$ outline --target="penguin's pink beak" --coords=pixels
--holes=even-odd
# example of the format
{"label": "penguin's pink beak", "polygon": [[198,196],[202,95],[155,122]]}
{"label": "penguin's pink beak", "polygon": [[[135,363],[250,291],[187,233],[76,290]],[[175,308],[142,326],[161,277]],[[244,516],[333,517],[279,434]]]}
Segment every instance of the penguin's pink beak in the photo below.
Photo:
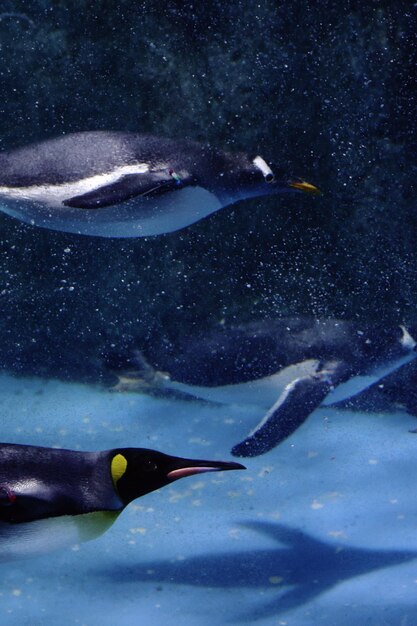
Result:
{"label": "penguin's pink beak", "polygon": [[167,477],[168,479],[173,481],[177,479],[202,473],[218,471],[238,470],[247,469],[239,463],[235,462],[207,461],[199,461],[183,459],[184,465],[168,472]]}

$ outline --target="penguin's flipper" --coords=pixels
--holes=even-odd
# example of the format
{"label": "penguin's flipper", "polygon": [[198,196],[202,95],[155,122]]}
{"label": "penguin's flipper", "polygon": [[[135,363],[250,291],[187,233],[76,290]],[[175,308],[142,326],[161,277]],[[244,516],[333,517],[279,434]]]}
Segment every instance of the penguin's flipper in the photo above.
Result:
{"label": "penguin's flipper", "polygon": [[126,174],[114,182],[94,189],[84,194],[72,197],[63,201],[63,204],[70,207],[84,209],[98,209],[122,203],[136,197],[153,197],[193,184],[193,180],[191,176],[181,177],[181,179],[174,173],[169,170],[163,171],[148,172],[133,174]]}
{"label": "penguin's flipper", "polygon": [[245,440],[233,447],[232,454],[241,457],[252,457],[260,455],[272,449],[294,432],[321,403],[332,388],[332,383],[326,378],[318,376],[304,376],[297,379],[288,384],[276,402],[269,410],[259,424],[248,436]]}

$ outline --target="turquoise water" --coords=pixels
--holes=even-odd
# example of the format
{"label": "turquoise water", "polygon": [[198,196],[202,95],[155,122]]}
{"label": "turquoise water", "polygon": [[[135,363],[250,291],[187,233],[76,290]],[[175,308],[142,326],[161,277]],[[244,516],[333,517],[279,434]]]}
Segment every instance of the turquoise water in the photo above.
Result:
{"label": "turquoise water", "polygon": [[[416,576],[417,542],[415,530],[415,436],[407,431],[415,426],[415,419],[403,412],[388,414],[358,413],[327,408],[317,410],[298,432],[271,454],[246,461],[247,471],[188,478],[133,502],[105,535],[94,541],[34,559],[1,564],[1,621],[8,624],[123,624],[230,624],[293,625],[366,623],[371,625],[413,623]],[[0,379],[2,421],[7,441],[84,449],[102,449],[110,446],[145,445],[176,454],[228,459],[230,446],[259,418],[258,411],[239,406],[216,406],[147,397],[139,394],[118,394],[90,386],[35,379],[16,379],[3,375]]]}

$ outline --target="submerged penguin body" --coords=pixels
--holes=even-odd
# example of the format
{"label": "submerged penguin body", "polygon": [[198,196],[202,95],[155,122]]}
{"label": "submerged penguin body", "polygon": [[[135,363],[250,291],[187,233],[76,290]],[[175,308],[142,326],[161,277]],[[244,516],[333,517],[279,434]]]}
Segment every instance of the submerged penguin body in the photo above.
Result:
{"label": "submerged penguin body", "polygon": [[[351,399],[416,358],[416,343],[405,327],[372,326],[334,319],[284,318],[276,320],[267,320],[230,328],[222,327],[207,335],[195,338],[189,337],[181,344],[175,346],[167,342],[150,350],[153,367],[139,351],[134,358],[139,368],[138,379],[156,387],[215,402],[257,405],[264,411],[262,419],[243,441],[232,448],[232,454],[239,456],[256,456],[272,449],[295,431],[317,407]],[[132,375],[125,383],[116,385],[116,389],[134,389],[135,379]]]}
{"label": "submerged penguin body", "polygon": [[141,448],[129,448],[95,452],[84,452],[0,443],[0,561],[31,556],[93,539],[107,530],[126,506],[133,500],[180,478],[203,472],[244,468],[240,464],[223,462],[184,459]]}
{"label": "submerged penguin body", "polygon": [[27,223],[56,230],[107,237],[137,237],[161,234],[178,230],[242,199],[288,191],[318,192],[315,187],[298,179],[291,180],[285,176],[278,178],[261,157],[250,158],[242,153],[234,154],[187,140],[173,140],[131,133],[98,131],[72,134],[0,154],[0,210]]}

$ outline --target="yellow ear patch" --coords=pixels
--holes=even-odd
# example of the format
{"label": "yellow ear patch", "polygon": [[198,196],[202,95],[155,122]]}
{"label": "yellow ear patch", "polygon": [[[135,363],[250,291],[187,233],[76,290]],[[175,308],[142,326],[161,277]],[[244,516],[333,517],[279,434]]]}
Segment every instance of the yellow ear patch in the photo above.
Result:
{"label": "yellow ear patch", "polygon": [[122,454],[118,454],[113,457],[111,464],[111,473],[114,484],[116,484],[119,479],[123,476],[126,471],[127,467],[127,460]]}

